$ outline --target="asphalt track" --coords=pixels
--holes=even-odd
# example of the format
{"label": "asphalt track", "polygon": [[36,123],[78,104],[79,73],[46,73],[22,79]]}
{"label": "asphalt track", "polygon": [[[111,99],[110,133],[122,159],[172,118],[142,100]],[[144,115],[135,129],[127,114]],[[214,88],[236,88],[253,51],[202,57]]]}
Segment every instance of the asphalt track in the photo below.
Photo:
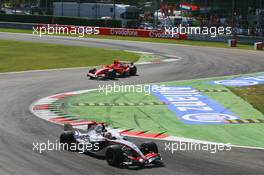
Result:
{"label": "asphalt track", "polygon": [[[108,166],[106,161],[81,154],[68,152],[56,151],[50,151],[40,154],[36,151],[32,151],[32,142],[47,142],[47,140],[55,141],[62,130],[62,127],[42,120],[32,115],[29,111],[29,105],[34,101],[40,98],[53,94],[70,91],[93,88],[97,88],[99,84],[113,83],[110,81],[106,82],[98,81],[92,81],[85,78],[86,69],[76,69],[72,70],[65,70],[34,72],[14,74],[0,74],[0,175],[7,175],[94,175],[124,175],[128,174],[148,175],[146,174],[159,175],[163,174],[172,175],[219,175],[262,175],[264,171],[264,151],[238,148],[234,148],[229,152],[221,152],[216,154],[212,154],[208,152],[177,152],[173,154],[164,151],[164,142],[160,141],[158,143],[165,162],[165,167],[140,169],[122,169]],[[122,41],[90,39],[80,39],[61,37],[46,37],[40,38],[35,36],[15,34],[0,33],[0,39],[28,41],[80,46],[98,47],[142,51],[164,54],[176,55],[184,58],[176,62],[151,65],[139,65],[140,76],[119,80],[128,83],[148,83],[172,80],[177,80],[218,76],[264,71],[264,54],[261,52],[228,49],[184,46],[180,45],[158,44]]]}

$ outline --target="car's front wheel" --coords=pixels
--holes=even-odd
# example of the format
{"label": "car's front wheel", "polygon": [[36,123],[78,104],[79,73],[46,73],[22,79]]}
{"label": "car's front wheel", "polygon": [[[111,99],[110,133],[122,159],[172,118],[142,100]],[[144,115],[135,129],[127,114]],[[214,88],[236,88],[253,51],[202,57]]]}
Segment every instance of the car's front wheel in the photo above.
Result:
{"label": "car's front wheel", "polygon": [[124,154],[123,156],[122,146],[118,145],[113,145],[109,147],[106,151],[105,157],[108,164],[112,166],[117,166],[121,165],[121,164],[124,160]]}
{"label": "car's front wheel", "polygon": [[89,74],[86,75],[89,77],[91,78],[89,79],[94,79],[94,77],[89,75],[90,74],[96,74],[94,73],[98,70],[96,68],[92,68],[94,69],[89,70]]}
{"label": "car's front wheel", "polygon": [[132,76],[136,76],[137,72],[137,67],[134,65],[132,65],[129,70],[129,74]]}

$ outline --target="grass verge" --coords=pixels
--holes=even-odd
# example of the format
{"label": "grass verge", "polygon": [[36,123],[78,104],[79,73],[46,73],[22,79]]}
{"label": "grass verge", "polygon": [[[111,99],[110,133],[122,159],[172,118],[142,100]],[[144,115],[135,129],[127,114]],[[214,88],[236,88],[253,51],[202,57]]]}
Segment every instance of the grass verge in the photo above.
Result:
{"label": "grass verge", "polygon": [[[195,46],[217,47],[222,48],[228,48],[232,49],[234,48],[230,48],[227,43],[217,42],[200,41],[182,40],[165,39],[155,38],[135,37],[118,36],[100,35],[87,35],[84,37],[89,38],[107,39],[122,40],[134,41],[149,42],[160,43],[175,44],[179,44]],[[32,30],[16,29],[10,29],[0,28],[0,32],[22,33],[32,34]],[[244,44],[238,44],[236,48],[235,46],[236,49],[253,50],[254,48],[253,46]]]}
{"label": "grass verge", "polygon": [[264,114],[264,85],[256,85],[258,86],[246,87],[234,87],[230,88],[232,92],[236,94],[238,96],[242,97],[245,101],[249,102],[252,106]]}
{"label": "grass verge", "polygon": [[71,46],[48,44],[25,42],[0,40],[0,51],[1,55],[0,60],[0,72],[24,71],[29,70],[53,69],[58,68],[83,67],[99,65],[103,64],[107,64],[111,63],[114,59],[119,58],[126,61],[131,61],[135,62],[139,59],[139,55],[135,53],[132,53],[119,50],[114,50],[94,48]]}
{"label": "grass verge", "polygon": [[[211,125],[207,124],[193,125],[186,125],[172,112],[168,109],[166,105],[146,106],[79,106],[75,104],[88,102],[93,103],[118,103],[131,102],[135,103],[140,102],[156,102],[160,101],[156,97],[142,93],[111,93],[106,96],[106,94],[96,91],[67,98],[61,101],[61,110],[70,115],[84,119],[101,121],[110,123],[114,127],[119,127],[124,129],[133,128],[138,131],[159,132],[164,132],[167,134],[182,137],[226,143],[247,146],[264,147],[264,143],[263,139],[264,135],[264,129],[263,124],[227,124]],[[209,92],[203,93],[218,103],[227,108],[242,119],[262,119],[264,118],[262,113],[253,107],[246,101],[232,92],[232,91],[226,92]],[[177,82],[173,82],[165,83],[165,85],[182,86],[191,86],[198,89],[223,89],[228,90],[227,88],[219,85],[205,84],[204,82],[215,80],[216,79],[207,79],[205,80],[196,80]],[[260,87],[264,87],[262,84]]]}

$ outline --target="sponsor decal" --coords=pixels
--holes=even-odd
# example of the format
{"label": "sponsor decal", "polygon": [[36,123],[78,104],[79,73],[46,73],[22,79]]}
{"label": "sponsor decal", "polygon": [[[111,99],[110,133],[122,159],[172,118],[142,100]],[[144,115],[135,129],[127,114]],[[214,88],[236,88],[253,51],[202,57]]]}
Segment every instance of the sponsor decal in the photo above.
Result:
{"label": "sponsor decal", "polygon": [[189,114],[182,117],[186,120],[197,122],[201,121],[211,123],[222,121],[229,120],[234,120],[238,118],[231,115],[216,113],[198,113],[196,114]]}
{"label": "sponsor decal", "polygon": [[211,82],[207,82],[207,83],[212,84],[214,84],[226,86],[233,86],[237,87],[244,86],[249,86],[261,84],[264,84],[264,75],[260,75],[258,76],[254,76],[238,77],[233,79],[221,80]]}
{"label": "sponsor decal", "polygon": [[138,32],[135,30],[121,29],[111,29],[110,32],[111,35],[127,36],[132,36],[137,37],[138,36]]}
{"label": "sponsor decal", "polygon": [[226,120],[234,120],[240,118],[236,116],[230,111],[205,95],[204,95],[195,89],[191,87],[179,87],[171,86],[167,87],[158,87],[155,89],[151,92],[166,104],[168,104],[168,108],[176,114],[186,124],[227,124]]}
{"label": "sponsor decal", "polygon": [[162,31],[150,31],[149,33],[149,37],[154,38],[173,38],[178,39],[179,37],[177,33],[177,35],[173,35]]}

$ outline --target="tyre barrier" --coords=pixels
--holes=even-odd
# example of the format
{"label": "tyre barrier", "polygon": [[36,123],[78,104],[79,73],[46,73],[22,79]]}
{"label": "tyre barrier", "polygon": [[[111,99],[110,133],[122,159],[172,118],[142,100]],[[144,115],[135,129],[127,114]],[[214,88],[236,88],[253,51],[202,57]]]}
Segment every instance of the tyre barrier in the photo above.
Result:
{"label": "tyre barrier", "polygon": [[263,50],[263,42],[258,42],[254,43],[254,49],[257,50]]}
{"label": "tyre barrier", "polygon": [[232,39],[228,40],[228,46],[231,47],[236,47],[237,45],[237,40],[235,39]]}

